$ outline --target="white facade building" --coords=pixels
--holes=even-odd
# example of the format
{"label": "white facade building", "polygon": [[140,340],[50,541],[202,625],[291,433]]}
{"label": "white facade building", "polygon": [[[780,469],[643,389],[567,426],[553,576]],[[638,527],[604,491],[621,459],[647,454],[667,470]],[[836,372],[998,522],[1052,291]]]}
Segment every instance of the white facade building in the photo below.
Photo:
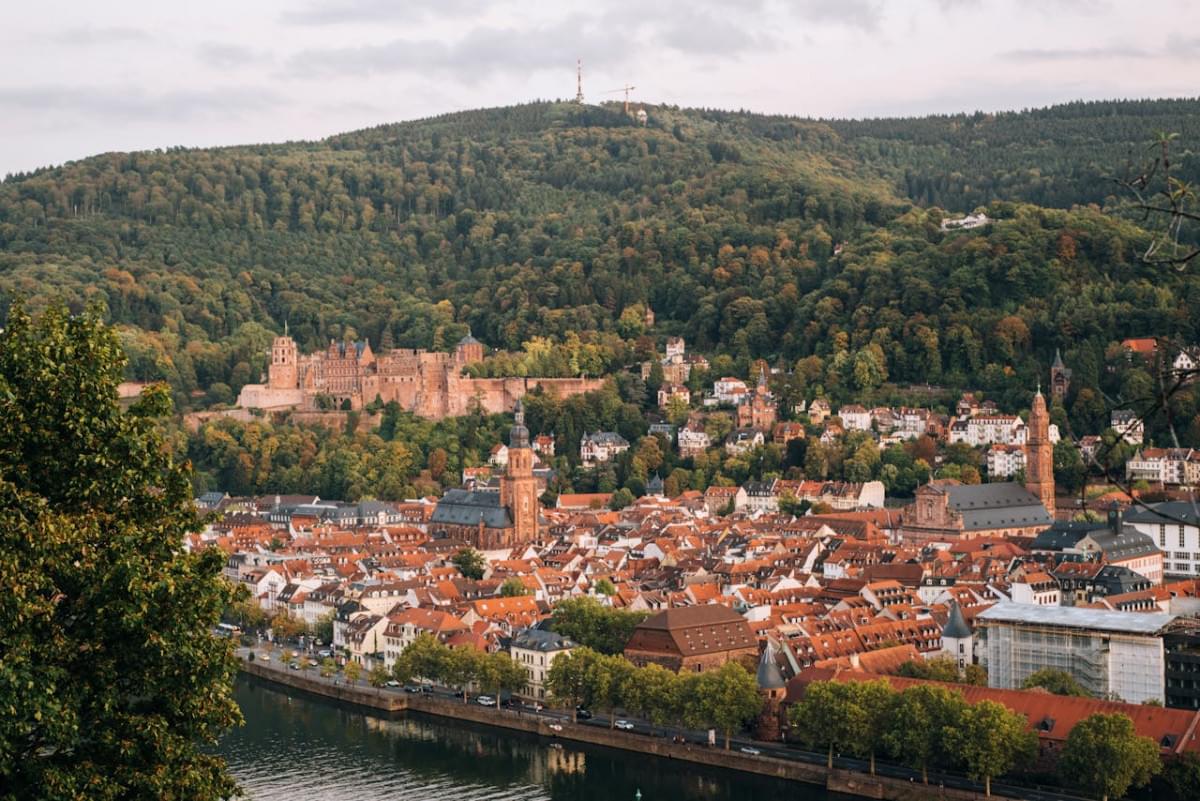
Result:
{"label": "white facade building", "polygon": [[1150,537],[1163,553],[1163,572],[1169,576],[1192,577],[1200,576],[1200,508],[1188,501],[1154,504],[1151,511],[1140,509],[1132,509],[1124,513],[1123,520],[1125,524]]}
{"label": "white facade building", "polygon": [[1048,668],[1062,670],[1072,675],[1083,687],[1096,697],[1118,699],[1128,703],[1163,702],[1165,693],[1163,633],[1176,616],[1162,613],[1123,612],[1056,606],[1045,606],[1001,602],[976,616],[977,633],[983,633],[984,645],[981,652],[990,687],[1017,690],[1032,673]]}

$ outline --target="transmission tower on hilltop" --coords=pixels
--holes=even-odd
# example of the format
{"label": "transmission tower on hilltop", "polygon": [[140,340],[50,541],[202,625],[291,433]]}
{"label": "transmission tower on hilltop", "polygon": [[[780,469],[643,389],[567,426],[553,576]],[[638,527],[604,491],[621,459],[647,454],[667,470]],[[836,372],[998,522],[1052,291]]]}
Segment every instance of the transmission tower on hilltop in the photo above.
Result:
{"label": "transmission tower on hilltop", "polygon": [[582,64],[581,59],[577,59],[577,92],[575,98],[575,102],[579,104],[584,104],[584,97],[582,89]]}

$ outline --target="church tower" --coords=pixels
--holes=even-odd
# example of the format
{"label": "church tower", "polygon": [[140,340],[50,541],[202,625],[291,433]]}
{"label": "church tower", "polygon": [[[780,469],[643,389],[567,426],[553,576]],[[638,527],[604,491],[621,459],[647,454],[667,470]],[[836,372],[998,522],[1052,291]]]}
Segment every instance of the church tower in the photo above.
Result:
{"label": "church tower", "polygon": [[1032,405],[1028,423],[1028,432],[1026,446],[1026,479],[1025,487],[1040,500],[1053,518],[1055,510],[1055,487],[1053,471],[1053,447],[1049,437],[1049,416],[1044,397],[1039,388]]}
{"label": "church tower", "polygon": [[295,389],[299,386],[298,363],[298,351],[295,341],[287,335],[286,324],[284,335],[274,338],[272,349],[272,359],[268,374],[268,386],[272,389]]}
{"label": "church tower", "polygon": [[539,503],[536,480],[533,474],[534,453],[530,445],[529,431],[524,424],[523,402],[518,398],[514,411],[514,424],[511,428],[506,471],[501,481],[501,502],[509,511],[514,527],[513,535],[516,543],[528,543],[538,538]]}

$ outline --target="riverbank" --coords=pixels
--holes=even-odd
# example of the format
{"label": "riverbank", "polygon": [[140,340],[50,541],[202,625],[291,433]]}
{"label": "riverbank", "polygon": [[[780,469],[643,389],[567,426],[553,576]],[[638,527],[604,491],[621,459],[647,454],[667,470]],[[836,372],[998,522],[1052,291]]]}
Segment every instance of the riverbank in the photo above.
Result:
{"label": "riverbank", "polygon": [[[925,785],[898,778],[879,776],[807,762],[672,742],[666,739],[541,717],[423,694],[412,694],[358,685],[334,684],[320,677],[259,662],[241,662],[243,672],[262,680],[318,696],[390,715],[403,712],[413,712],[538,735],[542,737],[628,751],[820,786],[830,791],[885,801],[928,801],[933,798],[951,801],[975,801],[985,799],[984,794],[963,789]],[[992,793],[991,800],[1008,801],[1008,797]]]}

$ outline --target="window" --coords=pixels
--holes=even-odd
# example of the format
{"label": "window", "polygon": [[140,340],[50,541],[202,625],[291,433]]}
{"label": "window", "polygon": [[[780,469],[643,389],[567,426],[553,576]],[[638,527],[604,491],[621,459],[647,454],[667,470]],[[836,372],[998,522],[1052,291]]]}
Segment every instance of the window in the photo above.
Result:
{"label": "window", "polygon": [[1159,543],[1160,547],[1166,547],[1166,528],[1165,524],[1159,524]]}
{"label": "window", "polygon": [[1185,547],[1185,526],[1181,524],[1178,527],[1178,547]]}

